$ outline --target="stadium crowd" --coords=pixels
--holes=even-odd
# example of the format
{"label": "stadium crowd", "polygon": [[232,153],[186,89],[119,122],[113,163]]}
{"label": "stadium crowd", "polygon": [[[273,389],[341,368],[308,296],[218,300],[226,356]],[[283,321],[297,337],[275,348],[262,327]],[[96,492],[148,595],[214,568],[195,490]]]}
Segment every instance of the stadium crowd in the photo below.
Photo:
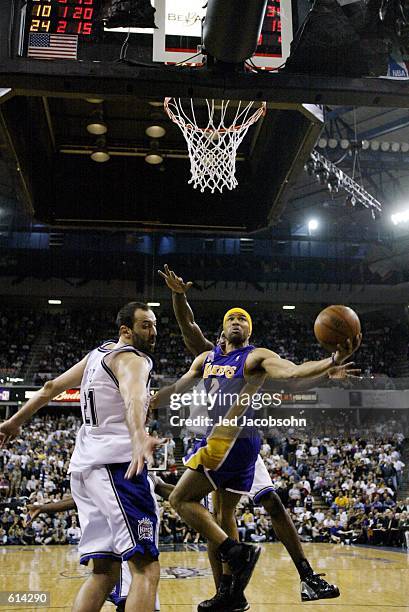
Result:
{"label": "stadium crowd", "polygon": [[[263,440],[261,454],[273,481],[277,492],[290,513],[302,540],[320,542],[358,543],[409,547],[409,499],[397,501],[397,492],[401,484],[404,465],[401,459],[403,436],[387,424],[367,428],[364,439],[355,433],[341,435],[335,421],[332,433],[324,437],[273,430]],[[30,523],[28,506],[61,500],[70,493],[68,466],[80,420],[76,415],[60,413],[57,408],[55,413],[37,416],[8,447],[0,450],[0,543],[5,544],[76,544],[81,534],[75,510],[48,516],[41,514]],[[269,517],[261,507],[254,507],[250,499],[243,497],[237,510],[237,515],[240,537],[248,541],[272,541],[276,539]],[[168,544],[200,542],[199,534],[185,525],[166,501],[161,501],[161,541]],[[179,476],[175,463],[175,441],[170,437],[167,447],[167,471],[160,472],[166,482],[174,484]],[[183,445],[185,450],[191,445],[191,437],[184,431]]]}
{"label": "stadium crowd", "polygon": [[21,375],[27,365],[28,360],[33,343],[38,334],[38,330],[42,323],[43,314],[25,309],[24,312],[17,313],[11,309],[6,309],[2,308],[0,311],[0,378],[10,377]]}
{"label": "stadium crowd", "polygon": [[[27,362],[33,342],[42,334],[46,340],[42,343],[40,355],[36,357],[33,379],[24,381],[41,385],[46,380],[61,373],[78,361],[89,351],[103,341],[118,337],[114,323],[115,311],[89,310],[36,314],[28,313],[22,318],[21,313],[1,310],[0,317],[2,350],[0,361],[0,375],[13,375],[24,378],[27,368]],[[254,316],[252,343],[272,349],[282,357],[300,363],[309,360],[321,359],[327,355],[316,341],[313,334],[313,322],[311,318],[290,313],[258,311]],[[404,346],[399,349],[403,356],[408,353],[408,340],[400,328],[396,329],[385,324],[381,326],[365,321],[363,343],[355,357],[356,365],[362,369],[362,373],[366,379],[375,376],[369,385],[381,388],[393,388],[393,382],[387,379],[396,375],[397,347],[403,342]],[[156,351],[157,360],[155,374],[157,380],[179,376],[187,370],[193,358],[184,348],[179,329],[172,312],[165,309],[158,312],[158,337]],[[206,312],[197,316],[205,336],[216,342],[217,322],[221,318],[212,313]]]}

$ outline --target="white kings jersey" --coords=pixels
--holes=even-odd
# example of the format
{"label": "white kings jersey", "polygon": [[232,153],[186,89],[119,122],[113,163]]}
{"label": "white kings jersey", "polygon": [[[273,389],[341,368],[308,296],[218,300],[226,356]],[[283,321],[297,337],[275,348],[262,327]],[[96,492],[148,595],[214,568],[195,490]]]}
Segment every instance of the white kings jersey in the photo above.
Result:
{"label": "white kings jersey", "polygon": [[109,365],[113,356],[122,352],[132,352],[148,361],[149,373],[145,409],[145,415],[149,406],[150,394],[150,373],[153,367],[152,359],[145,353],[129,345],[125,345],[115,349],[111,348],[114,343],[110,341],[93,350],[89,355],[81,384],[81,406],[83,423],[77,435],[74,451],[70,460],[69,472],[81,472],[93,466],[129,462],[132,457],[132,449],[130,433],[126,421],[126,407],[119,390],[119,384]]}

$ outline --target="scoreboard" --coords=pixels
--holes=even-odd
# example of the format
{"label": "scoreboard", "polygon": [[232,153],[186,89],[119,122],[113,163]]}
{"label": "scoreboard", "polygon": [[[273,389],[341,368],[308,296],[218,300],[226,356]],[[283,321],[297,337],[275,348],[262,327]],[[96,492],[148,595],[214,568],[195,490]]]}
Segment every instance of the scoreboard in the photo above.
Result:
{"label": "scoreboard", "polygon": [[99,0],[27,0],[26,15],[26,33],[71,34],[89,37],[95,34],[96,23],[95,19],[97,11],[96,2]]}
{"label": "scoreboard", "polygon": [[[202,61],[202,55],[190,60],[193,55],[197,54],[197,47],[201,42],[201,19],[205,16],[206,10],[204,0],[155,0],[156,13],[155,20],[158,27],[153,34],[153,60],[174,63],[184,62],[189,63]],[[293,8],[291,0],[268,0],[266,11],[256,52],[252,59],[253,63],[258,67],[273,68],[282,65],[289,56],[294,27]]]}
{"label": "scoreboard", "polygon": [[98,15],[100,11],[101,0],[28,0],[22,12],[24,37],[21,42],[20,53],[25,56],[41,59],[81,59],[78,55],[78,51],[83,48],[83,42],[96,40],[102,28]]}

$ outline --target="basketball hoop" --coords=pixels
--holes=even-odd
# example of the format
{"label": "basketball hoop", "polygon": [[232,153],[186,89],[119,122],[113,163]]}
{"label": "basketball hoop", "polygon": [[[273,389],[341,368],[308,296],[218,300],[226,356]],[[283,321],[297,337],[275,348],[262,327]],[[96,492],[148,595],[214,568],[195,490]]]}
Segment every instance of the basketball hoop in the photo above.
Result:
{"label": "basketball hoop", "polygon": [[185,110],[181,99],[171,98],[165,98],[164,105],[165,110],[171,120],[179,126],[187,143],[189,156],[191,164],[191,178],[188,182],[203,193],[206,187],[214,193],[216,189],[221,192],[225,186],[230,190],[234,189],[238,183],[235,177],[237,149],[244,138],[249,128],[262,116],[266,113],[266,103],[262,102],[259,107],[254,108],[255,102],[239,102],[235,110],[228,100],[223,100],[216,104],[214,99],[206,100],[207,112],[207,118],[203,122],[206,126],[200,127],[196,120],[194,102],[191,98],[189,103],[185,103]]}

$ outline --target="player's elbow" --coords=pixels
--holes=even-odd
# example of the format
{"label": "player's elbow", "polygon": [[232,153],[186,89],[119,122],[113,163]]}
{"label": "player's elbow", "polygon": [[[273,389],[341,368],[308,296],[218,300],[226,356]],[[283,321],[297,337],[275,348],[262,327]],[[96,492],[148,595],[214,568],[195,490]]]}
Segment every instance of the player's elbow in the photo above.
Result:
{"label": "player's elbow", "polygon": [[43,394],[45,398],[50,399],[54,398],[57,394],[58,396],[58,391],[56,387],[56,384],[54,380],[48,380],[43,386],[41,390],[42,396]]}

